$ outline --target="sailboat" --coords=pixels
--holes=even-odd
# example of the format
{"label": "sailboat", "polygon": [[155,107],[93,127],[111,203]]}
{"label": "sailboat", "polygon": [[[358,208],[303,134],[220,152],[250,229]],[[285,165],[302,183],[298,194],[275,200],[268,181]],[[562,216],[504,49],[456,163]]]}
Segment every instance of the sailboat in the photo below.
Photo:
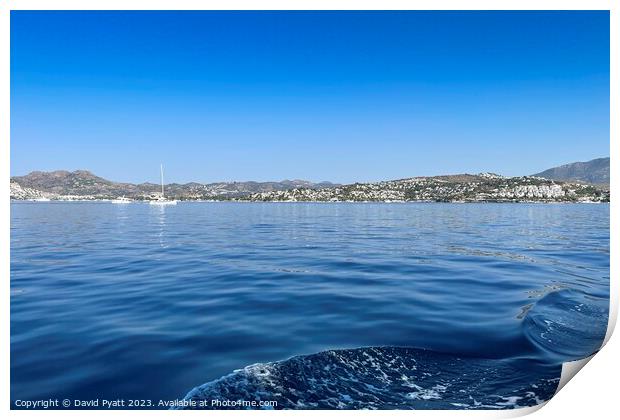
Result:
{"label": "sailboat", "polygon": [[163,164],[160,165],[161,181],[161,196],[155,200],[151,200],[150,203],[152,205],[175,205],[177,204],[177,200],[168,200],[165,198],[164,191],[163,169]]}

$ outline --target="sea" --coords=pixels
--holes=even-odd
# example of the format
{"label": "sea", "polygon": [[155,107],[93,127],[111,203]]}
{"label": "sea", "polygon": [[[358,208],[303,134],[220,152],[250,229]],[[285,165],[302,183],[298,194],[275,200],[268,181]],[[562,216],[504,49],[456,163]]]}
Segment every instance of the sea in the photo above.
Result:
{"label": "sea", "polygon": [[608,322],[610,253],[609,204],[475,203],[303,203],[181,202],[175,206],[152,206],[147,203],[71,202],[16,202],[11,202],[10,357],[12,408],[23,408],[23,401],[58,399],[70,401],[68,408],[80,408],[79,401],[122,400],[142,409],[192,408],[499,409],[533,406],[551,398],[557,387],[562,363],[593,355],[602,345]]}

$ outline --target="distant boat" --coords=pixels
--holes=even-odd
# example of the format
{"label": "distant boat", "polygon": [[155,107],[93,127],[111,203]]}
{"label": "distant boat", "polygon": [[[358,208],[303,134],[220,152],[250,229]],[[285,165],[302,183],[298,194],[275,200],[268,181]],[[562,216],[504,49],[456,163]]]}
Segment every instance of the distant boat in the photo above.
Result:
{"label": "distant boat", "polygon": [[39,197],[41,198],[37,198],[33,199],[33,201],[42,202],[47,202],[52,201],[48,198],[44,197]]}
{"label": "distant boat", "polygon": [[163,164],[160,165],[161,181],[161,195],[158,199],[149,201],[151,205],[175,205],[177,204],[177,200],[168,200],[165,198],[164,191],[163,169]]}
{"label": "distant boat", "polygon": [[123,196],[111,200],[111,203],[118,204],[127,204],[132,202],[133,200]]}

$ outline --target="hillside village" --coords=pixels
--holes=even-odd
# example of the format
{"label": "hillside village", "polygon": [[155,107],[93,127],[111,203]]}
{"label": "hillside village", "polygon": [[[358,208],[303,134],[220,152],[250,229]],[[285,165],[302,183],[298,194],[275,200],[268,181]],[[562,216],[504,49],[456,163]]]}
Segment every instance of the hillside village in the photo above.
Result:
{"label": "hillside village", "polygon": [[[470,174],[427,177],[418,177],[397,180],[343,185],[326,183],[314,184],[304,181],[284,181],[277,183],[257,183],[173,184],[166,186],[167,196],[182,201],[214,200],[219,201],[296,202],[521,202],[525,201],[546,202],[610,202],[609,188],[577,182],[556,181],[534,176],[506,177],[489,173],[482,173],[477,175]],[[159,194],[156,184],[138,184],[116,183],[97,177],[86,171],[64,172],[49,176],[39,172],[35,176],[17,177],[11,179],[10,188],[11,200],[110,200],[122,196],[138,201],[155,199]]]}
{"label": "hillside village", "polygon": [[422,177],[374,183],[352,184],[334,188],[313,190],[305,188],[297,188],[285,191],[280,191],[256,193],[239,199],[253,201],[348,201],[357,202],[361,201],[396,202],[424,201],[443,202],[510,202],[529,201],[552,202],[609,202],[609,191],[599,187],[577,183],[553,181],[537,177],[518,177],[508,178],[493,174],[484,173],[477,175],[463,175],[436,177]]}

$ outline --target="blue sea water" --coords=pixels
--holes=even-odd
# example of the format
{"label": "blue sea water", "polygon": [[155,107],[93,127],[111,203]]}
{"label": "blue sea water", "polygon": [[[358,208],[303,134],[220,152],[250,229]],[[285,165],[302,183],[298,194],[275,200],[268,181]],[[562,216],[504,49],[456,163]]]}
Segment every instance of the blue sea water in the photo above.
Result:
{"label": "blue sea water", "polygon": [[169,208],[144,204],[12,202],[11,209],[11,399],[146,399],[157,409],[159,400],[261,399],[278,401],[278,408],[508,408],[535,404],[553,396],[562,363],[596,353],[606,333],[609,299],[609,204],[271,203],[183,203]]}

